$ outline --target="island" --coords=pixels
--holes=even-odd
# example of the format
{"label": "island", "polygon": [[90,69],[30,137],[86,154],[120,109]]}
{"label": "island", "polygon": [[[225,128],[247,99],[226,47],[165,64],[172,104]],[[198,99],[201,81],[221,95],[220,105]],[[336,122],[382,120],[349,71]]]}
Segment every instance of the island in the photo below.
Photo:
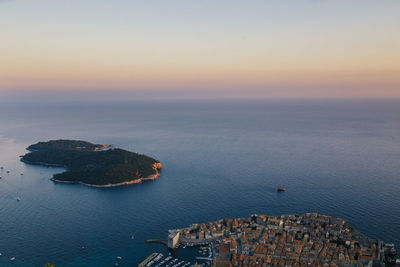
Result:
{"label": "island", "polygon": [[70,183],[76,183],[88,186],[101,187],[112,187],[140,183],[147,180],[155,180],[160,176],[159,171],[162,166],[161,162],[148,156],[103,144],[94,144],[86,141],[76,140],[52,140],[45,142],[40,142],[32,145],[27,148],[29,152],[21,157],[21,161],[28,164],[32,164],[48,166],[55,166],[67,168],[65,172],[55,174],[51,180],[55,182]]}
{"label": "island", "polygon": [[212,266],[221,267],[268,266],[394,266],[396,262],[396,251],[394,245],[364,236],[353,228],[344,220],[340,218],[313,213],[307,213],[299,215],[292,214],[276,216],[254,214],[247,218],[222,219],[217,221],[198,224],[193,224],[186,228],[169,230],[167,240],[162,241],[171,249],[190,246],[199,246],[199,254],[195,260],[206,261]]}

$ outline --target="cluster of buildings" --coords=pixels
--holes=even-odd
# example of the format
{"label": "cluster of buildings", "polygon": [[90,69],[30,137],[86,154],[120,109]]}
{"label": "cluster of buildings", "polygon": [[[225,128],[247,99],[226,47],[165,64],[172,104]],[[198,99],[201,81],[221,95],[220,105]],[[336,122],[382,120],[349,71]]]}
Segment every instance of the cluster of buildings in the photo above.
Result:
{"label": "cluster of buildings", "polygon": [[219,221],[200,224],[195,224],[183,229],[170,230],[169,234],[168,245],[172,248],[183,245],[211,244],[213,248],[213,266],[230,266],[234,267],[247,266],[373,266],[395,265],[396,252],[393,245],[367,238],[356,232],[342,219],[313,213],[313,214],[275,216],[253,215],[249,218],[224,219]]}

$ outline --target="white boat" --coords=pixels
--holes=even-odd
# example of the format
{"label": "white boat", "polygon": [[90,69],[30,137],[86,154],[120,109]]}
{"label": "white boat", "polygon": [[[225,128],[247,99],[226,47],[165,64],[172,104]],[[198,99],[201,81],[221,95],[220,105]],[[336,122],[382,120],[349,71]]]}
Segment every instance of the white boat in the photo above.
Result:
{"label": "white boat", "polygon": [[17,197],[17,201],[21,201],[21,198],[19,197]]}
{"label": "white boat", "polygon": [[11,260],[9,261],[14,261],[15,259],[15,257],[13,257],[9,259]]}
{"label": "white boat", "polygon": [[155,262],[156,262],[162,259],[163,255],[161,252],[157,257],[152,260]]}

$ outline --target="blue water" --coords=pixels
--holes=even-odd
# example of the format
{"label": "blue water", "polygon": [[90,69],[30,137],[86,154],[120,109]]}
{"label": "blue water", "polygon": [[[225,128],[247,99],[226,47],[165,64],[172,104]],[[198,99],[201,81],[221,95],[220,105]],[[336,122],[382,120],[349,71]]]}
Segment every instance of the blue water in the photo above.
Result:
{"label": "blue water", "polygon": [[[119,266],[130,266],[154,251],[167,252],[162,245],[143,243],[147,238],[165,238],[168,229],[183,227],[196,222],[203,222],[230,217],[246,217],[254,213],[275,214],[316,212],[344,218],[359,231],[371,237],[394,243],[400,249],[400,101],[345,100],[281,101],[115,101],[107,102],[82,100],[74,102],[19,101],[2,99],[0,103],[0,166],[5,166],[0,183],[0,253],[0,266],[41,266],[48,261],[60,266],[114,266],[117,256],[124,257]],[[99,189],[77,185],[55,184],[49,180],[53,174],[63,169],[24,165],[18,157],[25,153],[25,147],[35,142],[59,138],[82,139],[98,143],[106,143],[155,157],[163,163],[162,175],[157,181],[119,188]],[[286,186],[287,192],[278,194],[275,189],[279,186]],[[17,257],[14,263],[9,262],[10,257]],[[22,201],[15,201],[19,195]]]}

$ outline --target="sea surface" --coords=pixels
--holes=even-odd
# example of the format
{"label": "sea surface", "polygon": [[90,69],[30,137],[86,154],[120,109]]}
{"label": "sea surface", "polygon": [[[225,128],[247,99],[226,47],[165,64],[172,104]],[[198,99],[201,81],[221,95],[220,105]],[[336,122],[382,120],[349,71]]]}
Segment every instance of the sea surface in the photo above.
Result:
{"label": "sea surface", "polygon": [[[169,253],[162,245],[144,243],[145,239],[165,239],[168,229],[185,227],[193,223],[206,222],[222,218],[247,217],[254,213],[272,215],[314,212],[343,218],[359,231],[370,237],[393,243],[400,249],[400,100],[352,100],[182,101],[163,100],[151,101],[97,101],[87,100],[65,101],[23,99],[23,101],[0,99],[0,166],[5,167],[0,173],[0,266],[42,266],[48,261],[58,266],[115,266],[117,256],[124,258],[118,266],[132,266],[152,252]],[[105,143],[152,156],[163,163],[161,177],[157,180],[136,185],[116,188],[93,188],[77,185],[53,183],[50,179],[54,173],[61,172],[62,168],[32,166],[19,162],[19,156],[27,152],[25,148],[33,143],[61,138],[86,140],[97,143]],[[176,256],[187,259],[191,252],[182,250]],[[288,190],[282,194],[275,192],[278,186],[285,186]],[[10,262],[10,257],[16,257],[15,262]]]}

